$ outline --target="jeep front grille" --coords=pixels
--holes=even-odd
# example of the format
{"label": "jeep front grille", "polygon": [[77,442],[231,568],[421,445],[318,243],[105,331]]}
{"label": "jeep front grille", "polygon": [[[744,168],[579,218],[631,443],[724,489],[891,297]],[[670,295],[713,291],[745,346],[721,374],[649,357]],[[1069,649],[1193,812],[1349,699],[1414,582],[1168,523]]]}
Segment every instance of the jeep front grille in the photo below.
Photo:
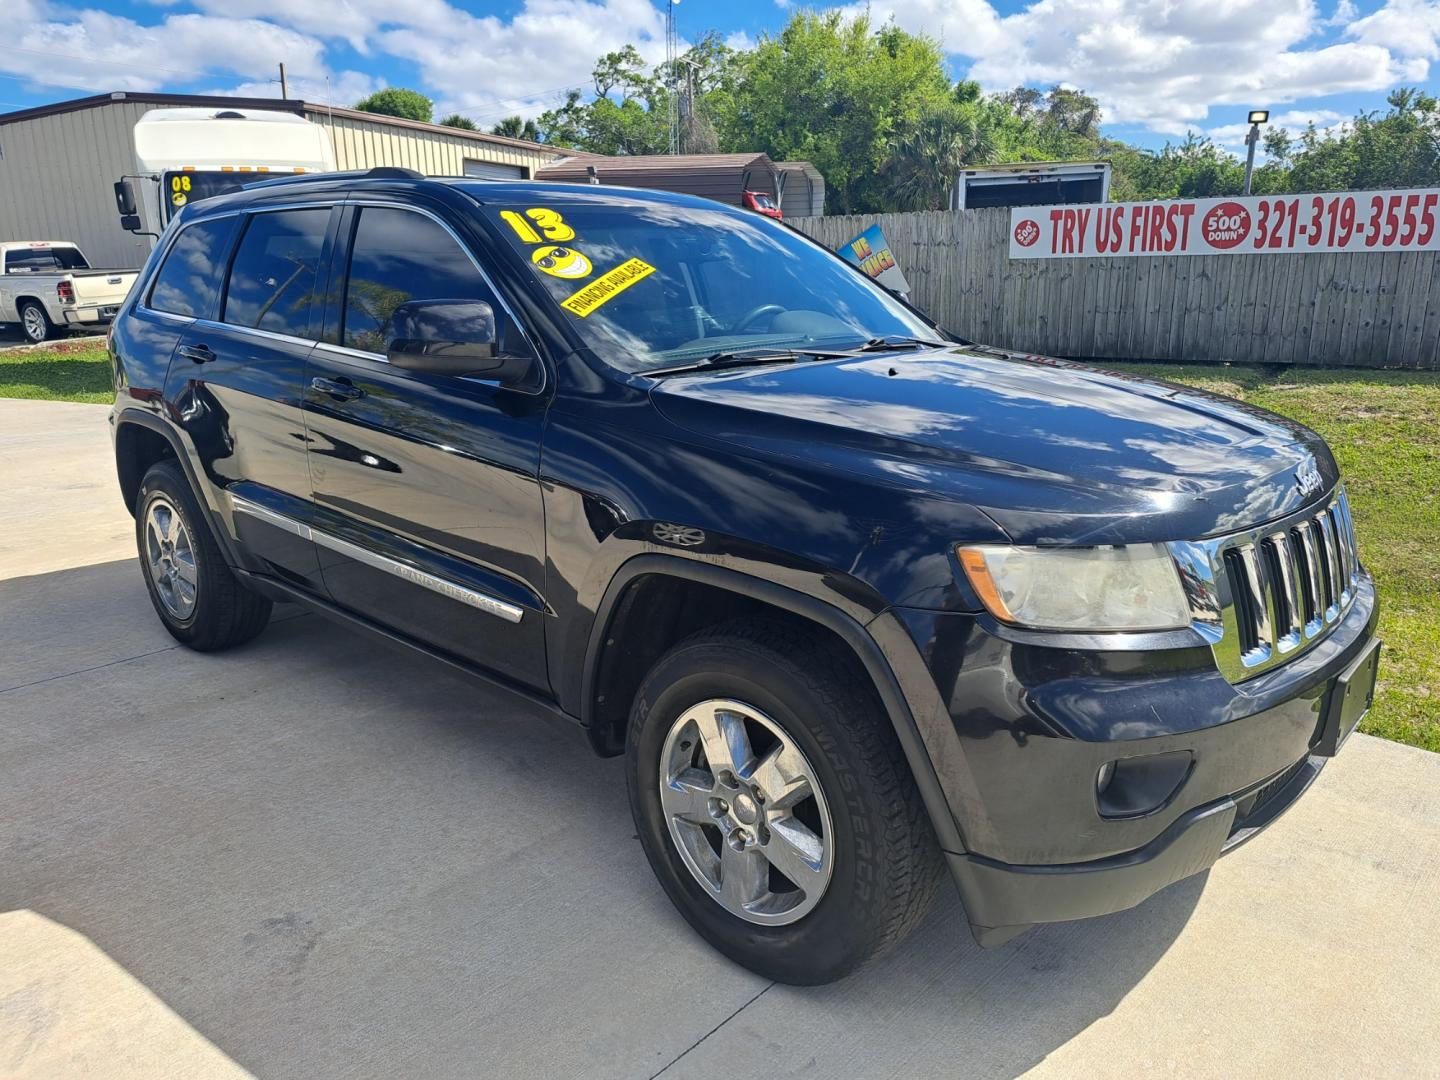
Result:
{"label": "jeep front grille", "polygon": [[1233,683],[1254,676],[1293,657],[1327,634],[1353,601],[1360,577],[1352,519],[1344,489],[1337,489],[1318,511],[1312,508],[1269,526],[1205,541],[1171,544],[1191,605],[1195,628],[1210,642],[1221,670]]}

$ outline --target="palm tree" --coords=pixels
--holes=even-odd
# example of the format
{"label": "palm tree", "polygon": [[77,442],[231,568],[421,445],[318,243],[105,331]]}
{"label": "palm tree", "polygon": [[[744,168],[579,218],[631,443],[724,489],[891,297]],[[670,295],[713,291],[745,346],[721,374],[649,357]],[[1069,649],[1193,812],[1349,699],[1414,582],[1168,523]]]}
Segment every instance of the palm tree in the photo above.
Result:
{"label": "palm tree", "polygon": [[979,124],[972,110],[948,102],[928,109],[893,141],[884,169],[887,190],[896,209],[943,209],[948,206],[950,193],[961,171],[968,165],[990,163],[995,157],[994,146],[987,131]]}

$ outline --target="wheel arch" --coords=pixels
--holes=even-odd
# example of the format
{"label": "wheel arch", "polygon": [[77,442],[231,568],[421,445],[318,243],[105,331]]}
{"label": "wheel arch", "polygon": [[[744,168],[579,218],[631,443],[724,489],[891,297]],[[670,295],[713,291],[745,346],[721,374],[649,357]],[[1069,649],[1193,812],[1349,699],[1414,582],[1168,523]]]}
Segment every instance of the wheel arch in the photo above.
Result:
{"label": "wheel arch", "polygon": [[134,516],[136,496],[145,473],[158,461],[174,458],[179,465],[211,532],[230,566],[240,566],[231,535],[217,515],[204,485],[200,483],[179,435],[160,417],[152,413],[132,408],[120,411],[115,418],[115,449],[117,477],[128,511]]}
{"label": "wheel arch", "polygon": [[864,626],[845,612],[819,598],[732,569],[658,552],[634,556],[618,568],[599,605],[586,650],[582,680],[581,719],[595,752],[608,757],[623,752],[625,727],[634,693],[646,671],[676,638],[662,632],[658,642],[640,642],[639,649],[619,640],[614,628],[636,617],[638,626],[660,624],[655,608],[640,604],[648,597],[647,582],[665,585],[692,599],[697,589],[719,604],[704,625],[726,620],[738,613],[771,613],[808,623],[828,633],[843,647],[866,675],[891,723],[943,850],[964,851],[956,822],[908,703],[886,657]]}

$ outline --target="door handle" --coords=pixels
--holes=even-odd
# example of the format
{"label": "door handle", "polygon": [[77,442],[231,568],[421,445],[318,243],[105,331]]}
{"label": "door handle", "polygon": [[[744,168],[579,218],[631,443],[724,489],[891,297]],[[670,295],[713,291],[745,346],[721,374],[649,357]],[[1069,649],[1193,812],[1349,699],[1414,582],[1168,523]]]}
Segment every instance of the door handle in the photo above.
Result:
{"label": "door handle", "polygon": [[316,377],[311,380],[311,390],[328,395],[336,400],[343,401],[354,400],[364,396],[365,391],[358,387],[345,378],[331,379],[320,377]]}
{"label": "door handle", "polygon": [[196,363],[205,363],[214,361],[217,357],[215,352],[208,346],[202,343],[194,345],[182,345],[178,350],[180,355],[189,359]]}

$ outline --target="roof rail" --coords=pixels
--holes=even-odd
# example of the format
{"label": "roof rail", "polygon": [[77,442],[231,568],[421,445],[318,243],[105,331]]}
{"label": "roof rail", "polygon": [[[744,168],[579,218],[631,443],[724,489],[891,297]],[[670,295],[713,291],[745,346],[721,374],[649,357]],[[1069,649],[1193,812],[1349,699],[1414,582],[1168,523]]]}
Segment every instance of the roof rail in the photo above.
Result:
{"label": "roof rail", "polygon": [[243,185],[247,191],[254,188],[341,179],[423,179],[425,174],[412,169],[387,166],[381,166],[363,170],[355,170],[305,173],[270,177]]}

